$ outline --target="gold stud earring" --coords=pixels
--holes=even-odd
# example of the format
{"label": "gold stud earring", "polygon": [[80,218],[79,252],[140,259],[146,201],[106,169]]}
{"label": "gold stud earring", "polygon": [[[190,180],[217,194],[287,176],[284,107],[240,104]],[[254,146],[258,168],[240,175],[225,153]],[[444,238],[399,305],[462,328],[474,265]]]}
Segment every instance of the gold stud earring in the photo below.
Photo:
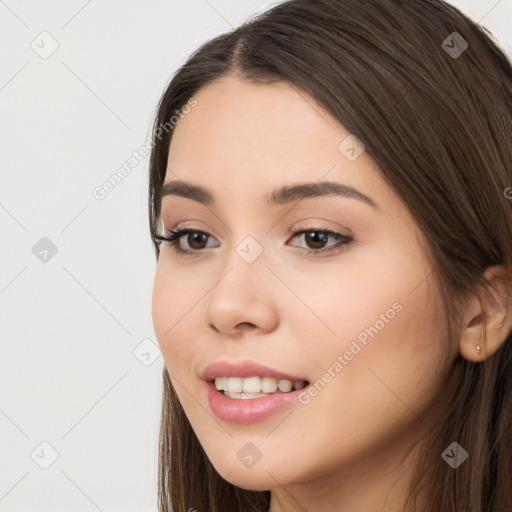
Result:
{"label": "gold stud earring", "polygon": [[481,351],[481,348],[478,344],[476,347],[476,350],[479,355]]}

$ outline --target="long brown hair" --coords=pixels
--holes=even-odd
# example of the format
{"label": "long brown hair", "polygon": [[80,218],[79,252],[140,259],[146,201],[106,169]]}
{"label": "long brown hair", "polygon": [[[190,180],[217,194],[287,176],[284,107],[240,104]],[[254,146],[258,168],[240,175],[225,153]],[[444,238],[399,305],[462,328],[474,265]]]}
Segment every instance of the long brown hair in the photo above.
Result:
{"label": "long brown hair", "polygon": [[[442,0],[289,0],[251,19],[239,27],[204,44],[177,70],[161,98],[153,126],[154,144],[150,158],[149,201],[150,230],[158,259],[157,223],[160,215],[160,191],[164,180],[172,131],[168,121],[202,88],[217,78],[230,74],[255,83],[289,82],[314,98],[360,140],[390,186],[400,195],[428,240],[434,274],[441,290],[450,332],[461,323],[461,300],[487,284],[482,275],[488,266],[512,262],[512,217],[505,190],[512,185],[512,65],[490,33]],[[449,394],[447,412],[430,433],[408,497],[413,502],[420,489],[429,489],[429,510],[437,512],[510,512],[512,508],[512,344],[509,336],[497,352],[478,364],[458,356],[444,391]],[[271,493],[243,490],[222,479],[206,456],[182,408],[164,366],[159,457],[159,512],[203,512],[268,511]],[[441,450],[455,440],[469,452],[470,460],[455,471],[441,459]]]}

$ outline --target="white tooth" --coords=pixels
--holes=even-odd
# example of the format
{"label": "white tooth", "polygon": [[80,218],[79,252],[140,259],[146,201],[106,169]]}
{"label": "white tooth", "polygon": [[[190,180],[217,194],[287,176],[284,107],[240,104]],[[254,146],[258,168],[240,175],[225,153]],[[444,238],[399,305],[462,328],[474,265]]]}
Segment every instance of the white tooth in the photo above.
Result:
{"label": "white tooth", "polygon": [[301,389],[306,386],[306,381],[297,381],[293,382],[284,379],[280,380],[270,377],[262,377],[255,376],[247,378],[233,377],[216,377],[214,382],[218,391],[225,391],[234,394],[250,394],[252,399],[257,396],[265,396],[272,393],[289,392],[293,389]]}
{"label": "white tooth", "polygon": [[275,378],[267,377],[263,377],[261,380],[261,387],[262,385],[261,391],[264,393],[272,393],[276,391],[277,389],[277,381]]}
{"label": "white tooth", "polygon": [[267,394],[263,393],[233,393],[226,391],[224,394],[230,398],[235,399],[251,399],[261,397],[268,396]]}
{"label": "white tooth", "polygon": [[215,385],[218,390],[222,391],[227,389],[227,378],[225,377],[216,377],[215,380]]}
{"label": "white tooth", "polygon": [[239,377],[227,377],[226,380],[227,381],[224,389],[229,392],[232,393],[241,393],[243,389],[243,379]]}
{"label": "white tooth", "polygon": [[291,391],[292,387],[292,382],[288,380],[279,380],[277,384],[278,388],[283,392],[287,392]]}
{"label": "white tooth", "polygon": [[243,387],[242,391],[244,392],[251,393],[258,393],[262,391],[261,384],[261,379],[257,376],[253,377],[243,378]]}

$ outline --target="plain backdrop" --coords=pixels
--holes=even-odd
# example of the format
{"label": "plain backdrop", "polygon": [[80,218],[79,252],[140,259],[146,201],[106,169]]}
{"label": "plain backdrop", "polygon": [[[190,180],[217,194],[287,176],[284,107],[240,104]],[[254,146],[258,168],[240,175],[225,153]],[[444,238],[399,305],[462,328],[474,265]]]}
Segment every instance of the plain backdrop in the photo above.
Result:
{"label": "plain backdrop", "polygon": [[[146,210],[148,158],[135,162],[133,152],[146,144],[157,101],[172,74],[201,43],[240,24],[249,16],[276,3],[253,0],[121,1],[73,0],[69,2],[0,0],[0,344],[0,512],[34,512],[157,511],[157,448],[163,360],[158,348],[151,320],[151,293],[156,263],[149,236]],[[506,52],[512,56],[512,0],[459,0],[452,3],[493,32]],[[123,165],[131,171],[110,191],[100,194],[97,190]]]}

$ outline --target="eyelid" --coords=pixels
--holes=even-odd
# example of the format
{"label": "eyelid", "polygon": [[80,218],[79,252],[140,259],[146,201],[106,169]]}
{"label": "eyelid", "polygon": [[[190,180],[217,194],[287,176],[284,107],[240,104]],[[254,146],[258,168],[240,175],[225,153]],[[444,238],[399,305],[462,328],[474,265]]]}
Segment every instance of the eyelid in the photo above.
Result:
{"label": "eyelid", "polygon": [[[325,246],[328,248],[312,249],[291,245],[291,247],[295,247],[302,253],[311,254],[317,257],[327,256],[333,253],[338,253],[343,251],[353,244],[355,240],[352,235],[346,235],[330,229],[316,226],[307,227],[299,225],[289,230],[289,237],[285,245],[287,245],[290,240],[306,233],[315,232],[324,234],[335,239],[336,243]],[[170,230],[165,230],[164,236],[157,236],[157,239],[170,245],[173,249],[176,255],[189,256],[200,256],[208,247],[200,249],[185,249],[180,246],[180,240],[188,234],[193,233],[200,233],[209,238],[217,239],[212,234],[205,230],[190,226],[187,224],[178,224]]]}
{"label": "eyelid", "polygon": [[162,229],[161,233],[165,234],[171,231],[186,231],[201,232],[213,237],[210,231],[206,228],[202,228],[192,224],[195,221],[183,221],[185,222],[180,222],[176,224],[170,229],[166,229],[164,223],[162,223]]}
{"label": "eyelid", "polygon": [[[320,218],[311,221],[307,220],[309,222],[315,222],[316,224],[312,226],[304,226],[300,223],[306,221],[299,219],[297,222],[298,226],[289,229],[287,234],[296,234],[300,231],[317,231],[334,233],[338,233],[337,229],[341,229],[345,231],[339,234],[348,238],[353,236],[353,232],[347,227],[335,222],[325,219]],[[186,230],[203,232],[213,237],[206,227],[205,229],[190,224],[197,221],[185,221],[177,223],[170,229],[166,229],[162,219],[160,223],[161,228],[160,233],[172,231]],[[319,224],[326,222],[337,225],[337,228],[321,227]]]}
{"label": "eyelid", "polygon": [[339,252],[354,242],[354,238],[351,234],[347,235],[327,228],[312,226],[313,227],[301,226],[300,225],[290,230],[290,240],[298,237],[306,233],[313,232],[318,232],[326,234],[329,237],[336,238],[337,242],[325,248],[316,250],[298,247],[301,251],[305,251],[309,254],[314,254],[319,256],[326,255],[332,252]]}

